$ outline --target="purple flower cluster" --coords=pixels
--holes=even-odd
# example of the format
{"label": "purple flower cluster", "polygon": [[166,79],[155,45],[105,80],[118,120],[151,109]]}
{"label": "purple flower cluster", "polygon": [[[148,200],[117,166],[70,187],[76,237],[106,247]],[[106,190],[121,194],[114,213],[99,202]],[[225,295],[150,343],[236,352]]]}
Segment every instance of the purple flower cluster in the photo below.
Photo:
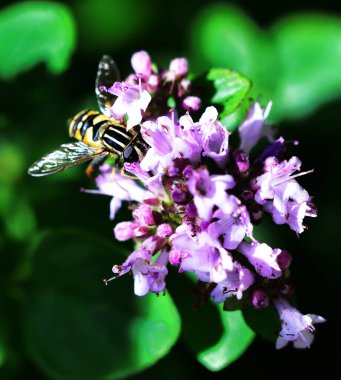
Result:
{"label": "purple flower cluster", "polygon": [[[272,129],[265,123],[271,108],[270,102],[264,110],[259,103],[253,104],[246,119],[239,127],[240,145],[236,148],[231,147],[229,141],[230,134],[219,121],[217,108],[207,107],[197,122],[190,115],[191,110],[197,111],[200,107],[200,99],[190,93],[191,83],[187,77],[188,65],[185,58],[174,59],[167,70],[156,71],[146,51],[133,54],[132,63],[135,74],[131,74],[124,83],[116,83],[108,90],[118,96],[112,110],[114,117],[128,116],[128,128],[140,124],[140,133],[149,148],[141,162],[125,164],[123,168],[137,179],[127,178],[108,165],[102,166],[102,173],[96,180],[101,193],[113,196],[110,213],[112,218],[123,201],[132,201],[132,221],[118,223],[114,230],[115,236],[120,242],[133,238],[137,246],[124,263],[113,267],[114,278],[131,272],[134,279],[134,290],[136,295],[143,296],[149,292],[160,293],[165,292],[168,267],[175,266],[182,272],[193,272],[201,285],[210,290],[210,295],[216,303],[224,302],[233,297],[259,310],[272,304],[278,312],[282,326],[276,345],[279,349],[291,341],[299,348],[309,347],[313,339],[314,323],[324,322],[324,318],[314,315],[302,315],[288,303],[291,288],[287,281],[291,259],[289,253],[279,248],[273,248],[253,236],[253,226],[260,223],[265,213],[269,213],[276,224],[286,224],[299,235],[304,231],[305,217],[316,217],[316,210],[309,194],[297,181],[297,177],[309,172],[300,172],[301,162],[297,157],[284,158],[285,142],[282,137],[274,141]],[[264,137],[270,142],[261,152],[253,153],[257,143]],[[170,111],[167,102],[171,96],[178,107]]]}
{"label": "purple flower cluster", "polygon": [[140,51],[133,55],[131,61],[134,70],[134,74],[129,75],[124,82],[116,82],[109,88],[102,87],[102,91],[107,91],[116,96],[117,99],[111,109],[112,116],[118,120],[122,119],[126,116],[127,119],[126,124],[128,129],[138,125],[143,119],[154,118],[168,113],[170,101],[176,109],[180,111],[192,110],[197,111],[201,107],[201,102],[200,98],[191,95],[191,83],[188,77],[188,61],[184,58],[176,58],[171,61],[168,69],[160,70],[153,64],[148,53],[144,51]]}

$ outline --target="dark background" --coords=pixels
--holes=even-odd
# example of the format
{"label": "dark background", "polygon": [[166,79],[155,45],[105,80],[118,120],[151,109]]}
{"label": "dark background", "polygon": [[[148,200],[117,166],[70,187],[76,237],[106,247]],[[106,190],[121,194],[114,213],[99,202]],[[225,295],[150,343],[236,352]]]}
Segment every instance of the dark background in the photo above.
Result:
{"label": "dark background", "polygon": [[[108,219],[109,197],[79,193],[80,187],[95,187],[84,175],[84,167],[76,168],[55,177],[38,179],[28,177],[25,172],[29,164],[48,151],[67,141],[66,120],[81,109],[95,106],[94,79],[98,62],[103,53],[110,53],[118,63],[124,76],[130,72],[130,56],[137,50],[147,50],[155,62],[166,65],[172,57],[187,56],[194,70],[205,70],[214,64],[201,49],[198,35],[198,51],[196,47],[196,25],[208,8],[216,3],[205,1],[183,1],[175,0],[171,2],[101,1],[101,7],[107,7],[107,12],[100,12],[94,1],[75,1],[65,2],[74,14],[77,26],[78,40],[68,68],[60,75],[52,75],[42,63],[14,78],[0,81],[0,142],[4,155],[0,162],[0,177],[5,183],[10,176],[11,201],[7,192],[1,191],[0,203],[11,206],[10,214],[3,213],[0,246],[0,290],[7,291],[11,283],[9,275],[17,270],[33,235],[48,229],[56,230],[69,226],[80,226],[107,238],[112,236],[113,222]],[[318,219],[306,221],[310,229],[298,237],[285,226],[273,226],[268,222],[266,232],[268,241],[291,252],[294,258],[292,266],[292,278],[295,285],[299,308],[304,313],[316,313],[328,319],[326,324],[317,326],[317,337],[311,348],[304,351],[296,350],[289,347],[277,352],[274,345],[257,337],[245,354],[237,361],[219,373],[210,372],[200,365],[180,340],[168,356],[133,379],[161,378],[193,379],[199,377],[205,379],[220,379],[237,376],[252,376],[266,378],[293,376],[299,368],[306,377],[333,369],[338,373],[338,365],[341,358],[339,321],[340,297],[340,252],[338,239],[340,232],[339,212],[340,208],[340,162],[339,147],[341,106],[340,89],[321,99],[301,113],[283,115],[273,118],[281,133],[286,139],[299,139],[300,145],[295,153],[302,159],[304,171],[314,167],[316,173],[300,179],[300,183],[313,195],[319,211]],[[246,14],[263,31],[269,30],[276,21],[296,12],[328,14],[341,18],[341,9],[337,2],[309,1],[270,3],[266,1],[249,2],[240,0],[218,3],[225,5],[233,5]],[[4,363],[0,373],[1,379],[47,379],[37,365],[30,360],[24,350],[18,329],[14,328],[8,332],[12,346],[10,362]],[[6,299],[2,307],[9,311],[10,319],[17,320],[17,309]],[[117,220],[127,219],[129,214],[121,210]],[[336,67],[341,68],[340,61],[330,57]],[[277,98],[270,90],[263,97]],[[211,329],[208,324],[199,329]],[[3,6],[14,3],[2,1]],[[276,58],[272,68],[276,72]],[[217,66],[221,61],[221,57],[217,57]]]}

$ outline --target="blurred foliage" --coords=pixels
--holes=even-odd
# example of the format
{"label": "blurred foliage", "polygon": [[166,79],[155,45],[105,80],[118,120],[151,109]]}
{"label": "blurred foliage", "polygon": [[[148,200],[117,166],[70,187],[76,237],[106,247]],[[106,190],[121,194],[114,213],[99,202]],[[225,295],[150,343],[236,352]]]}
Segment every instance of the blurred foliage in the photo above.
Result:
{"label": "blurred foliage", "polygon": [[105,51],[110,51],[121,47],[133,40],[137,40],[140,33],[144,32],[146,24],[150,23],[153,16],[152,8],[147,6],[143,2],[136,0],[125,0],[123,5],[121,0],[80,0],[75,3],[74,13],[79,23],[80,38],[85,50],[89,52],[95,52],[100,55]]}
{"label": "blurred foliage", "polygon": [[204,58],[204,60],[197,59],[201,67],[205,65],[227,67],[237,70],[253,80],[255,87],[253,93],[255,97],[261,95],[266,99],[271,98],[274,102],[271,118],[276,120],[296,118],[309,114],[322,104],[341,95],[341,79],[339,67],[336,63],[341,60],[340,42],[341,38],[341,22],[339,18],[325,15],[309,14],[296,15],[285,18],[274,24],[270,30],[266,32],[257,27],[253,21],[238,9],[227,5],[213,5],[200,13],[195,20],[192,33],[192,50],[197,58]]}
{"label": "blurred foliage", "polygon": [[[340,61],[341,15],[321,14],[320,9],[335,9],[336,5],[315,0],[307,5],[318,4],[314,13],[304,5],[283,3],[278,10],[261,1],[251,5],[242,0],[220,3],[175,0],[171,3],[109,0],[75,0],[68,2],[18,2],[0,10],[0,127],[0,221],[0,379],[111,379],[138,372],[158,361],[155,365],[134,377],[141,380],[156,377],[185,379],[194,378],[211,379],[256,374],[269,379],[286,363],[305,367],[305,375],[315,374],[320,362],[331,369],[338,361],[338,319],[336,303],[340,295],[340,255],[334,243],[338,241],[340,200],[337,195],[340,158],[338,154],[341,80]],[[284,226],[275,226],[267,220],[256,232],[260,239],[293,252],[294,260],[292,278],[297,287],[300,308],[304,312],[315,311],[329,319],[309,352],[275,351],[273,346],[257,338],[243,356],[236,361],[253,339],[253,334],[238,311],[224,313],[218,305],[209,304],[196,310],[191,307],[193,284],[175,273],[169,276],[169,296],[137,298],[133,295],[131,278],[122,278],[104,288],[101,283],[113,264],[120,262],[131,247],[104,240],[112,236],[112,222],[108,220],[109,197],[79,193],[80,187],[94,187],[93,182],[86,178],[82,166],[48,178],[34,179],[26,176],[26,169],[33,160],[67,140],[66,120],[81,109],[95,107],[94,78],[99,58],[104,52],[113,55],[120,66],[123,75],[128,74],[130,54],[139,49],[148,50],[155,61],[166,65],[173,56],[188,56],[194,74],[206,72],[212,67],[235,70],[252,79],[253,85],[237,76],[233,96],[216,96],[217,105],[228,109],[225,124],[232,128],[245,116],[249,97],[274,100],[271,119],[285,122],[280,132],[288,139],[300,139],[301,147],[289,153],[300,155],[306,169],[314,166],[317,174],[301,178],[301,183],[315,195],[320,215],[319,220],[310,222],[310,229],[298,239]],[[279,326],[263,325],[261,317],[244,313],[245,321],[263,337],[273,340],[272,332]],[[130,219],[129,212],[123,207],[116,220]],[[219,83],[210,71],[214,91],[219,91]],[[169,353],[179,334],[180,318],[182,325],[181,337]],[[225,370],[213,375],[203,367],[216,371],[227,366]],[[287,15],[299,6],[302,13]],[[241,105],[235,113],[234,104]]]}
{"label": "blurred foliage", "polygon": [[123,261],[122,247],[82,231],[65,231],[51,234],[44,237],[35,249],[35,256],[32,265],[32,281],[29,285],[29,295],[23,311],[25,340],[34,361],[48,374],[55,379],[72,378],[93,380],[109,378],[119,378],[138,371],[154,363],[168,352],[175,342],[180,331],[180,318],[169,295],[157,298],[151,295],[144,297],[131,297],[129,281],[119,281],[112,287],[104,287],[100,279],[111,266],[113,253],[118,261]]}
{"label": "blurred foliage", "polygon": [[69,57],[73,50],[75,43],[75,27],[73,19],[67,7],[61,4],[41,1],[42,2],[27,2],[11,6],[1,11],[0,16],[0,35],[7,37],[0,40],[0,75],[5,78],[9,78],[14,76],[21,72],[31,68],[36,64],[43,61],[47,63],[49,69],[54,73],[61,73],[67,66]]}

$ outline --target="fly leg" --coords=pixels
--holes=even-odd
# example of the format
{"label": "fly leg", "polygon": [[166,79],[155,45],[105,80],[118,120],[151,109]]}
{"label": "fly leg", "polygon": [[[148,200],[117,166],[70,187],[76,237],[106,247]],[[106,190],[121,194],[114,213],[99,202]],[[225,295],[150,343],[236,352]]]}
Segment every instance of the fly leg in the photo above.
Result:
{"label": "fly leg", "polygon": [[93,178],[94,176],[94,174],[98,169],[105,161],[108,157],[109,156],[105,154],[97,157],[92,160],[88,166],[85,172],[88,177]]}

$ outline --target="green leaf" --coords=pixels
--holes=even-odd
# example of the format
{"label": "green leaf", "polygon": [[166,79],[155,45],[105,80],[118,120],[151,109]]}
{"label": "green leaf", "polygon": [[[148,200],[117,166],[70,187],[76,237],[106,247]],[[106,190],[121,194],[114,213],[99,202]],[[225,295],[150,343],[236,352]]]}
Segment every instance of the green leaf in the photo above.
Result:
{"label": "green leaf", "polygon": [[204,108],[213,104],[217,106],[219,113],[219,117],[221,122],[227,129],[231,131],[240,124],[240,123],[245,117],[250,104],[249,100],[247,98],[248,95],[252,86],[251,81],[239,73],[233,70],[218,68],[213,68],[208,71],[208,73],[195,77],[192,81],[192,86],[201,96],[203,100],[208,99],[210,101],[203,105]]}
{"label": "green leaf", "polygon": [[33,265],[32,282],[24,312],[24,330],[26,344],[30,355],[34,361],[49,378],[56,379],[72,378],[85,380],[116,379],[133,374],[153,364],[167,353],[176,341],[180,331],[180,318],[170,296],[149,295],[144,297],[138,297],[133,294],[132,277],[127,275],[112,282],[106,288],[101,280],[110,270],[113,264],[122,262],[125,257],[121,253],[122,248],[92,236],[85,232],[52,232],[37,246]]}
{"label": "green leaf", "polygon": [[1,11],[0,16],[0,35],[7,38],[0,38],[0,77],[7,78],[11,78],[18,74],[31,68],[38,63],[45,62],[52,73],[59,73],[66,69],[68,65],[69,58],[75,46],[75,27],[73,18],[67,7],[58,3],[39,1],[35,2],[30,2],[19,3],[8,7]]}
{"label": "green leaf", "polygon": [[224,332],[218,342],[211,347],[199,353],[198,360],[207,368],[212,371],[219,371],[238,359],[245,351],[251,343],[254,337],[254,333],[245,322],[242,314],[240,310],[232,311],[223,311],[221,307],[223,305],[216,305],[219,309],[220,317],[224,328]]}
{"label": "green leaf", "polygon": [[223,104],[225,107],[224,113],[228,114],[232,113],[246,96],[251,86],[251,82],[247,79],[236,72],[232,71],[228,69],[218,69],[214,68],[209,71],[206,79],[213,81],[216,92],[211,101],[214,103]]}
{"label": "green leaf", "polygon": [[234,71],[227,69],[221,69],[213,68],[208,72],[207,78],[209,81],[213,81],[215,91],[214,95],[211,100],[213,104],[223,104],[223,110],[220,115],[221,118],[224,118],[231,114],[238,108],[241,103],[246,97],[251,88],[251,82],[240,74]]}
{"label": "green leaf", "polygon": [[193,307],[193,302],[200,301],[203,294],[203,288],[192,284],[197,279],[189,273],[187,277],[178,275],[175,281],[173,276],[169,276],[169,288],[179,310],[181,315],[183,327],[182,330],[182,337],[187,345],[194,354],[199,362],[211,371],[219,371],[238,359],[252,342],[254,334],[246,324],[240,311],[227,312],[222,310],[222,306],[213,302],[208,302],[204,305],[195,309]]}

